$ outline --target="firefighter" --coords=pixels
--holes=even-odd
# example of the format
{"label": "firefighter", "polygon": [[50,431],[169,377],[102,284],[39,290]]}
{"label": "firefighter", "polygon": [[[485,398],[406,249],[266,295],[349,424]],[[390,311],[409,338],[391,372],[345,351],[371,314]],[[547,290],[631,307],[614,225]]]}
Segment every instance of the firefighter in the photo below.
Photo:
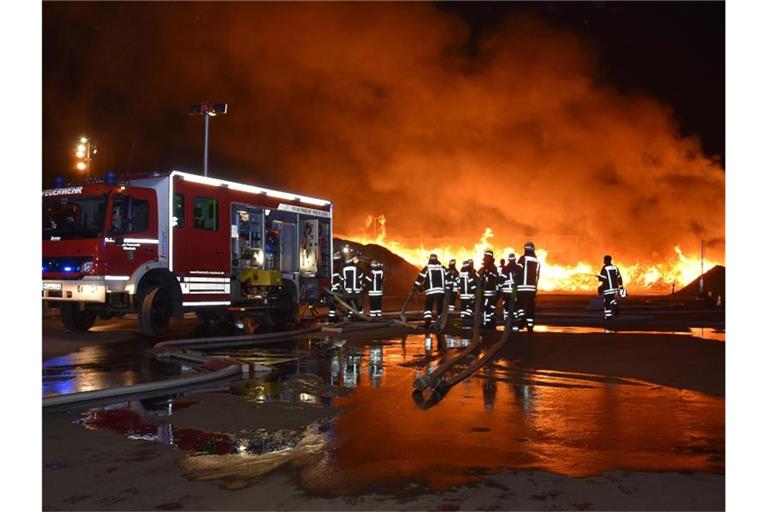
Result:
{"label": "firefighter", "polygon": [[432,311],[433,304],[436,304],[436,314],[438,319],[442,313],[446,289],[445,276],[445,269],[439,261],[436,254],[431,254],[427,264],[417,277],[414,283],[414,289],[423,288],[426,294],[426,298],[424,308],[424,329],[428,328],[433,318]]}
{"label": "firefighter", "polygon": [[484,251],[483,264],[478,273],[483,296],[483,327],[494,327],[495,321],[497,296],[500,286],[500,281],[497,268],[494,262],[493,252],[489,250]]}
{"label": "firefighter", "polygon": [[455,301],[457,293],[457,281],[459,272],[456,267],[456,259],[450,259],[448,268],[446,270],[446,293],[448,293],[448,312],[455,312]]}
{"label": "firefighter", "polygon": [[497,267],[497,273],[499,281],[499,289],[497,293],[496,300],[496,305],[502,297],[502,291],[504,280],[504,272],[506,265],[504,258],[500,258],[499,263]]}
{"label": "firefighter", "polygon": [[[333,270],[331,284],[331,290],[333,294],[342,294],[341,261],[341,252],[335,251],[333,257]],[[336,323],[338,320],[336,306],[336,301],[333,295],[331,294],[328,315],[329,319],[329,323]]]}
{"label": "firefighter", "polygon": [[535,254],[535,245],[530,241],[525,244],[524,253],[518,260],[519,272],[519,282],[517,288],[517,304],[518,320],[521,328],[525,325],[528,329],[529,334],[533,332],[535,319],[535,302],[540,270],[540,265]]}
{"label": "firefighter", "polygon": [[[355,308],[359,313],[361,310],[361,302],[360,298],[362,290],[363,279],[363,275],[357,265],[357,258],[352,250],[346,250],[347,255],[341,275],[343,289],[345,298],[349,304]],[[350,310],[346,314],[350,319],[353,314]]]}
{"label": "firefighter", "polygon": [[602,292],[604,303],[604,320],[610,320],[619,315],[619,309],[617,295],[623,291],[623,280],[618,268],[612,264],[612,257],[609,255],[604,255],[604,264],[599,275],[597,277],[601,282],[598,292]]}
{"label": "firefighter", "polygon": [[477,285],[478,281],[476,272],[474,272],[473,264],[473,260],[470,259],[463,262],[461,270],[458,275],[456,282],[456,288],[458,292],[460,301],[460,313],[463,326],[471,326],[473,318],[474,305],[476,298]]}
{"label": "firefighter", "polygon": [[519,276],[518,266],[516,262],[516,258],[514,253],[510,253],[501,275],[502,280],[503,310],[503,318],[506,323],[510,313],[513,317],[512,322],[512,327],[513,331],[519,330],[517,320],[518,318],[516,305],[517,287]]}
{"label": "firefighter", "polygon": [[383,285],[384,277],[383,264],[376,260],[371,260],[371,272],[365,275],[365,281],[369,299],[369,313],[372,318],[382,318],[382,312]]}

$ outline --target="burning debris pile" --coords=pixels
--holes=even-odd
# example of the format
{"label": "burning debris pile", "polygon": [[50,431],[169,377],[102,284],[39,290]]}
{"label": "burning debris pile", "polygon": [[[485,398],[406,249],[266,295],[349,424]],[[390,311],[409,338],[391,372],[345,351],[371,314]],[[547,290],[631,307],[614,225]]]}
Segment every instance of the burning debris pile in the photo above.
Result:
{"label": "burning debris pile", "polygon": [[[460,241],[446,240],[441,243],[434,239],[434,245],[422,240],[418,246],[408,246],[401,242],[388,240],[386,232],[386,220],[383,215],[376,219],[377,226],[375,239],[364,236],[349,236],[344,238],[365,247],[363,252],[367,254],[377,246],[385,248],[416,268],[424,265],[431,253],[436,253],[443,264],[447,264],[449,259],[454,258],[459,262],[471,258],[478,262],[482,261],[483,251],[489,248],[493,250],[497,258],[506,258],[510,253],[521,254],[523,241],[517,247],[494,241],[495,234],[488,226],[474,244],[466,246],[460,245]],[[701,268],[701,259],[696,255],[685,255],[679,246],[675,246],[674,251],[665,262],[653,264],[646,264],[630,261],[617,256],[614,261],[622,269],[625,285],[637,292],[658,293],[671,293],[673,283],[679,287],[698,278]],[[546,247],[539,247],[537,253],[541,266],[540,290],[548,291],[593,292],[599,284],[595,276],[600,272],[601,260],[585,262],[580,260],[572,264],[562,265],[548,261],[549,252]],[[705,270],[716,266],[717,262],[705,259]]]}

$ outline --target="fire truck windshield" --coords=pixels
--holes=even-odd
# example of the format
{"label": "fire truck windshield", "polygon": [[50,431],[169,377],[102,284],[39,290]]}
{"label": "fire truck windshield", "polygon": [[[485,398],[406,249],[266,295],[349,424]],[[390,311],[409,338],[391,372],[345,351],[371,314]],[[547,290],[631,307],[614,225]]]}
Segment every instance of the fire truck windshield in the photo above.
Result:
{"label": "fire truck windshield", "polygon": [[46,198],[43,202],[42,220],[43,239],[59,238],[66,239],[89,238],[96,238],[102,233],[103,229],[107,195],[100,196],[82,196],[74,197],[63,196]]}

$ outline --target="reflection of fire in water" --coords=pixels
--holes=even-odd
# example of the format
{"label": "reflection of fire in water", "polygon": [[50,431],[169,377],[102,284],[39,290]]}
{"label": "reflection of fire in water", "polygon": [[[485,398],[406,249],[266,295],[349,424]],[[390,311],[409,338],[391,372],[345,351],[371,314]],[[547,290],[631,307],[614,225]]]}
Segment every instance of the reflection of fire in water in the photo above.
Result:
{"label": "reflection of fire in water", "polygon": [[[475,262],[475,267],[479,268],[485,250],[489,248],[494,251],[497,260],[513,252],[520,257],[522,246],[516,248],[502,243],[493,243],[494,231],[487,226],[476,244],[470,247],[451,242],[426,245],[423,241],[417,246],[410,246],[386,237],[386,220],[383,214],[377,217],[367,217],[366,228],[374,231],[374,236],[365,235],[337,235],[343,238],[361,244],[376,244],[384,247],[419,268],[425,263],[431,253],[436,253],[444,266],[452,258],[456,259],[458,264],[471,257]],[[679,246],[675,246],[673,255],[665,262],[653,264],[631,263],[616,256],[613,261],[621,270],[625,285],[631,290],[651,292],[668,292],[674,283],[684,286],[700,276],[701,268],[701,261],[698,255],[684,254]],[[542,247],[537,247],[536,253],[541,265],[540,289],[547,291],[594,291],[599,284],[595,277],[602,267],[589,262],[579,261],[571,265],[558,264],[548,261],[548,251]],[[717,261],[704,259],[705,272],[721,262]]]}

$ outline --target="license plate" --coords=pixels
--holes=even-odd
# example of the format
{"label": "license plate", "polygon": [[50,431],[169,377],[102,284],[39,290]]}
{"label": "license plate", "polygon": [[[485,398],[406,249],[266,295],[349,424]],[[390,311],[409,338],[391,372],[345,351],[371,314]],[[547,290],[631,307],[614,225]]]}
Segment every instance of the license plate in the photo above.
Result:
{"label": "license plate", "polygon": [[55,290],[60,291],[62,287],[61,283],[43,283],[43,290]]}

